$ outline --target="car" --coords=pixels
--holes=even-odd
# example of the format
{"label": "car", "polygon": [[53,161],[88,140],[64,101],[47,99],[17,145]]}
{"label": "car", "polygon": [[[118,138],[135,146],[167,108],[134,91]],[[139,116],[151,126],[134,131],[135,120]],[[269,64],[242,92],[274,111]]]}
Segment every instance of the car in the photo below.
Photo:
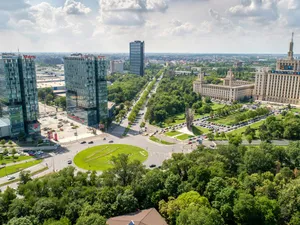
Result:
{"label": "car", "polygon": [[103,140],[106,140],[106,138],[103,138]]}
{"label": "car", "polygon": [[113,140],[110,140],[109,143],[113,143]]}
{"label": "car", "polygon": [[67,162],[68,164],[72,164],[72,160],[68,160]]}
{"label": "car", "polygon": [[88,144],[93,144],[94,142],[93,141],[89,141]]}
{"label": "car", "polygon": [[8,176],[7,178],[8,180],[12,180],[16,178],[13,176]]}
{"label": "car", "polygon": [[83,141],[79,144],[86,144],[86,141]]}
{"label": "car", "polygon": [[191,140],[189,143],[188,141],[188,144],[192,144]]}
{"label": "car", "polygon": [[152,164],[148,167],[153,168],[157,166],[154,164]]}

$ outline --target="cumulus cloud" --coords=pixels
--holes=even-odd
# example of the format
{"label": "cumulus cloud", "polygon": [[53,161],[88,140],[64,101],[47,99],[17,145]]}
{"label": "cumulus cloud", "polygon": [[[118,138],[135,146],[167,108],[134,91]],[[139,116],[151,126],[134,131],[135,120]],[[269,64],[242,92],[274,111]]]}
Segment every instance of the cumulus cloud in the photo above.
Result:
{"label": "cumulus cloud", "polygon": [[204,22],[198,26],[197,27],[189,22],[184,22],[180,20],[173,19],[169,24],[170,24],[168,28],[164,30],[161,36],[184,36],[192,34],[194,34],[196,35],[202,32],[208,32],[208,28],[206,22]]}
{"label": "cumulus cloud", "polygon": [[256,22],[260,22],[263,23],[276,20],[279,18],[278,7],[277,9],[278,0],[243,0],[240,4],[229,8],[229,12],[231,16],[236,17],[244,17],[249,18]]}
{"label": "cumulus cloud", "polygon": [[91,9],[87,7],[83,4],[81,2],[77,2],[74,0],[66,0],[65,4],[64,5],[64,11],[68,14],[72,15],[72,14],[76,15],[87,14],[92,11],[91,10]]}
{"label": "cumulus cloud", "polygon": [[146,20],[145,17],[145,13],[154,12],[165,12],[168,7],[167,0],[99,0],[100,10],[100,15],[99,19],[102,23],[112,25],[127,26],[125,25],[132,26],[137,26],[144,25]]}

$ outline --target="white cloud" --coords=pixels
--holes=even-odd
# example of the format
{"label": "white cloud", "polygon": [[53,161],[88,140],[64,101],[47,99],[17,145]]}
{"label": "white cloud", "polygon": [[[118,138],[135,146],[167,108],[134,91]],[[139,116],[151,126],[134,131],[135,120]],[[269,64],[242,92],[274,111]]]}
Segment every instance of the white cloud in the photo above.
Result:
{"label": "white cloud", "polygon": [[100,10],[100,15],[99,19],[102,23],[112,25],[127,26],[139,26],[144,25],[146,20],[145,18],[145,14],[151,12],[165,12],[168,7],[166,0],[99,0]]}
{"label": "white cloud", "polygon": [[[199,27],[192,24],[188,22],[183,22],[179,20],[174,19],[170,21],[170,23],[169,28],[165,29],[162,34],[162,36],[168,37],[173,36],[181,36],[192,35],[192,34],[196,35],[202,32],[207,32],[208,30],[204,21]],[[202,26],[203,25],[205,26]]]}
{"label": "white cloud", "polygon": [[92,11],[91,10],[91,9],[87,7],[83,4],[81,2],[77,2],[74,0],[66,0],[64,7],[64,11],[68,14],[72,14],[76,15],[87,14]]}
{"label": "white cloud", "polygon": [[251,19],[256,22],[263,23],[264,23],[276,20],[280,17],[279,16],[277,6],[278,0],[243,0],[240,4],[229,8],[229,12],[231,16],[236,17],[246,17]]}

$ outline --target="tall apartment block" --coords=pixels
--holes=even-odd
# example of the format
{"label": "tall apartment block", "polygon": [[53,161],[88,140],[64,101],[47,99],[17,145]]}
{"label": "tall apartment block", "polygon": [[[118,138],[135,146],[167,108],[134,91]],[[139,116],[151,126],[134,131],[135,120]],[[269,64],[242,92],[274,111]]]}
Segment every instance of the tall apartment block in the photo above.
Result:
{"label": "tall apartment block", "polygon": [[263,68],[257,71],[255,81],[255,87],[254,96],[256,100],[285,103],[288,104],[300,104],[300,60],[295,60],[293,50],[294,45],[293,36],[292,34],[292,39],[290,43],[288,55],[287,59],[281,59],[277,61],[275,70],[269,70],[269,68]]}
{"label": "tall apartment block", "polygon": [[145,43],[140,41],[135,41],[130,43],[130,73],[139,75],[143,76],[144,74],[144,64],[145,52],[144,54],[145,47]]}
{"label": "tall apartment block", "polygon": [[107,99],[108,95],[107,90],[107,62],[103,56],[86,55],[78,54],[73,54],[70,56],[64,58],[64,65],[67,103],[67,114],[69,118],[81,123],[89,126],[102,127],[108,117]]}
{"label": "tall apartment block", "polygon": [[26,55],[2,54],[0,57],[0,137],[9,136],[15,137],[22,133],[29,135],[40,134],[40,126],[38,120],[39,113],[35,65],[35,57]]}
{"label": "tall apartment block", "polygon": [[120,60],[113,60],[111,61],[110,62],[110,71],[111,75],[113,73],[123,73],[124,71],[124,62]]}

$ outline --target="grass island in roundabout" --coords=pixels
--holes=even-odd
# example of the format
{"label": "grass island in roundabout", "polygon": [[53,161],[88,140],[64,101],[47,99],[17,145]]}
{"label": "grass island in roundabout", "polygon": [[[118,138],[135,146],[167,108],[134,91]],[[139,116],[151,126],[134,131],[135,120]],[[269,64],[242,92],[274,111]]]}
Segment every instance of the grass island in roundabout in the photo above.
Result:
{"label": "grass island in roundabout", "polygon": [[120,144],[108,144],[104,145],[101,145],[88,148],[80,152],[75,156],[74,161],[75,165],[82,169],[89,170],[103,171],[108,169],[112,167],[111,158],[113,156],[117,156],[120,154],[128,154],[131,161],[132,160],[138,160],[144,162],[148,157],[148,152],[142,148],[130,145]]}

